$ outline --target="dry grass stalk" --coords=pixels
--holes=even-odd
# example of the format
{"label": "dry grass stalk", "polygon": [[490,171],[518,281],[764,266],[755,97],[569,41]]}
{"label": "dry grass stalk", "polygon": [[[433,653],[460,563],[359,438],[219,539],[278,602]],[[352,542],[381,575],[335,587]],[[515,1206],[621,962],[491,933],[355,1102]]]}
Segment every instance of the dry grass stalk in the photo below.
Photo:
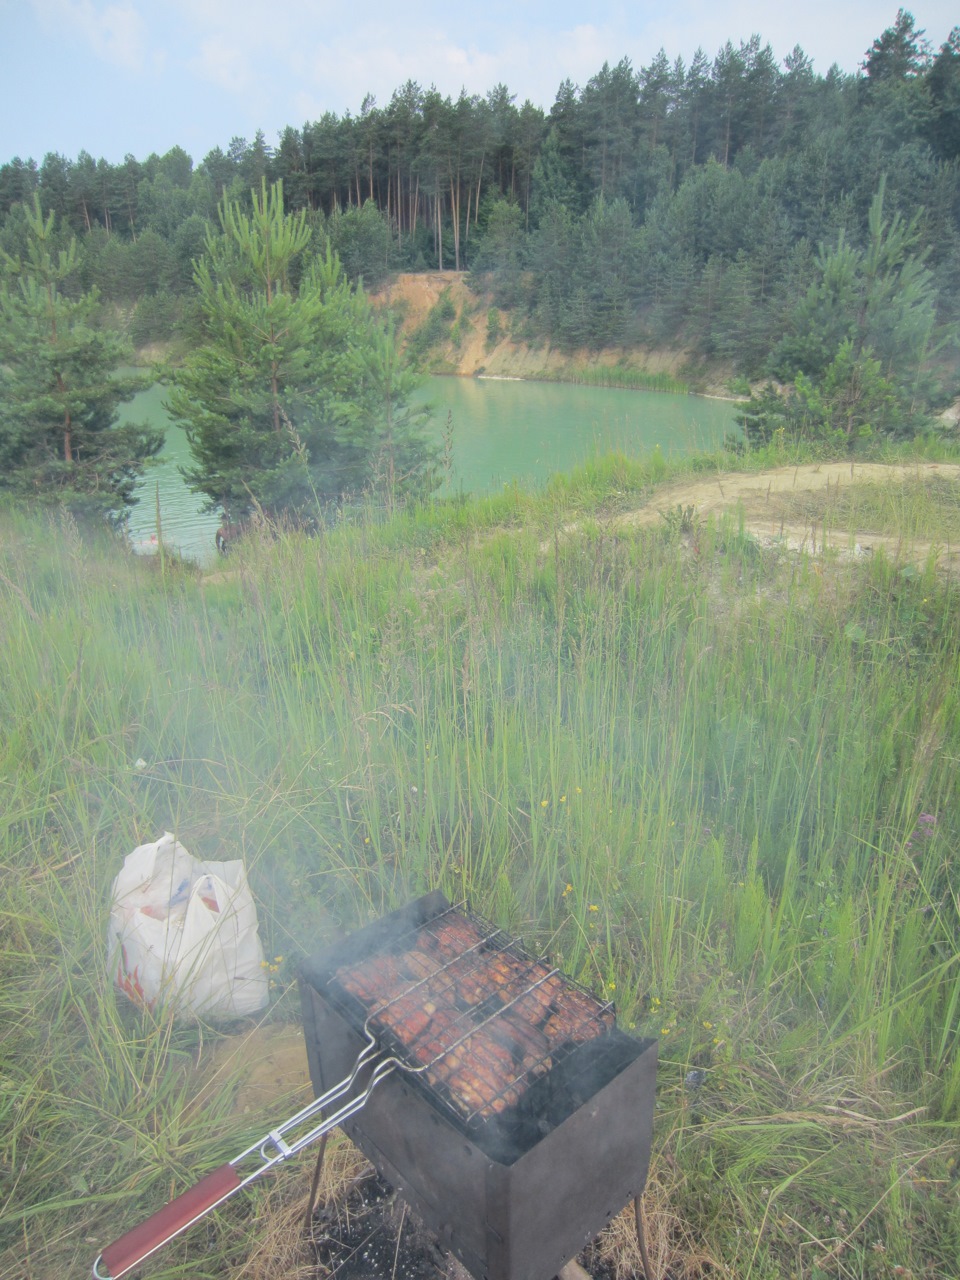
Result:
{"label": "dry grass stalk", "polygon": [[[647,1280],[660,1280],[668,1276],[673,1280],[688,1280],[722,1271],[720,1264],[696,1241],[689,1225],[672,1206],[677,1185],[678,1175],[664,1162],[651,1166],[641,1203],[643,1229],[653,1273]],[[616,1280],[631,1280],[644,1274],[637,1236],[634,1206],[632,1202],[613,1219],[600,1235],[594,1247],[596,1256],[611,1267]]]}
{"label": "dry grass stalk", "polygon": [[[268,1184],[257,1210],[251,1252],[236,1276],[245,1280],[311,1280],[319,1274],[320,1268],[303,1228],[310,1187],[314,1171],[314,1161],[307,1154],[296,1173],[286,1172]],[[327,1146],[317,1193],[317,1204],[343,1199],[357,1179],[370,1164],[362,1154],[339,1130],[333,1133]]]}

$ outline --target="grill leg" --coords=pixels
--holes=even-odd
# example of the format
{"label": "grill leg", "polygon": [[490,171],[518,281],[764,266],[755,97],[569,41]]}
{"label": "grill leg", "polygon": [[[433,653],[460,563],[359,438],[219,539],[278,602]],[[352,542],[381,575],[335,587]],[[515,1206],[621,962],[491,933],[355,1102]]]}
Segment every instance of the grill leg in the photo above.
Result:
{"label": "grill leg", "polygon": [[639,1194],[634,1200],[635,1222],[644,1275],[644,1280],[654,1280],[653,1272],[647,1251],[642,1221],[641,1204],[641,1198]]}
{"label": "grill leg", "polygon": [[329,1135],[325,1132],[321,1137],[317,1160],[312,1181],[304,1223],[304,1232],[309,1234],[321,1174],[324,1160],[326,1147]]}

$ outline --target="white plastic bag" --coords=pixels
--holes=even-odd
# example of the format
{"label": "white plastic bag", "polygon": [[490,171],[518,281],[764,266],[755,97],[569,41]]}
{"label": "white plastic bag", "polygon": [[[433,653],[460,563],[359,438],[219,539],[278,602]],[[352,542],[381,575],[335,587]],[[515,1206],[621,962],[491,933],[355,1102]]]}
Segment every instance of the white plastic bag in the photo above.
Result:
{"label": "white plastic bag", "polygon": [[263,1008],[268,1002],[268,986],[258,928],[256,909],[241,861],[197,861],[169,832],[155,842],[137,847],[127,857],[113,884],[108,942],[108,968],[114,975],[117,986],[134,1000],[151,1008],[173,1004],[178,1015],[210,1018],[247,1016]]}

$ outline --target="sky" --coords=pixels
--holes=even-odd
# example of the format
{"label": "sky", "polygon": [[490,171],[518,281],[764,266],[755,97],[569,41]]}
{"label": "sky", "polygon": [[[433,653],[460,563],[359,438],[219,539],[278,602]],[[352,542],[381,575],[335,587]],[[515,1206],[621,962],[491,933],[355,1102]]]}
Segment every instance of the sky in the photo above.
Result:
{"label": "sky", "polygon": [[[461,5],[447,0],[364,0],[360,3],[324,0],[0,0],[0,164],[16,156],[40,161],[50,150],[74,159],[82,149],[115,163],[131,152],[138,160],[180,145],[198,162],[216,145],[225,150],[234,136],[251,140],[259,127],[271,146],[286,125],[301,126],[327,112],[357,114],[368,92],[383,106],[408,79],[455,97],[462,91],[483,94],[503,82],[521,105],[526,98],[548,111],[563,79],[582,86],[603,66],[628,58],[636,69],[648,64],[660,49],[687,62],[699,45],[711,59],[728,39],[736,44],[757,32],[780,61],[799,43],[822,75],[834,64],[855,73],[873,40],[895,21],[898,0],[811,0],[771,8],[766,0],[662,0],[615,4],[538,0],[481,0]],[[910,10],[936,50],[960,20],[955,0],[923,0]]]}

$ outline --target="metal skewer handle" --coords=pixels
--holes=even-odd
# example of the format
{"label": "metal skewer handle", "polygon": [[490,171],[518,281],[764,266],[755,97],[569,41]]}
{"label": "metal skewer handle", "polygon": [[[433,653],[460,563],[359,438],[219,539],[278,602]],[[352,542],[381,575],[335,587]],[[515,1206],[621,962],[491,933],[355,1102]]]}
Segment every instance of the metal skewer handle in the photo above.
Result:
{"label": "metal skewer handle", "polygon": [[[336,1127],[363,1107],[376,1085],[399,1065],[395,1059],[376,1061],[379,1050],[373,1037],[368,1031],[368,1042],[361,1051],[350,1074],[231,1161],[217,1168],[104,1249],[93,1264],[93,1280],[118,1280],[133,1268],[235,1194]],[[364,1067],[377,1063],[364,1090],[306,1132],[288,1142],[285,1136],[303,1125],[349,1091]],[[261,1162],[244,1177],[236,1168],[254,1155]]]}
{"label": "metal skewer handle", "polygon": [[[446,1044],[428,1061],[416,1067],[394,1056],[383,1057],[370,1023],[398,1001],[416,991],[491,941],[485,938],[369,1011],[362,1031],[366,1039],[349,1075],[314,1100],[231,1161],[219,1167],[104,1249],[93,1264],[93,1280],[117,1280],[225,1201],[354,1115],[365,1105],[376,1085],[397,1068],[412,1075],[421,1075],[489,1023],[560,972],[553,968],[476,1023],[469,1022],[453,1042]],[[351,1091],[363,1069],[373,1067],[367,1086],[325,1118],[323,1112]],[[260,1162],[244,1176],[237,1167],[255,1156]],[[323,1118],[305,1132],[298,1132],[318,1115]]]}

